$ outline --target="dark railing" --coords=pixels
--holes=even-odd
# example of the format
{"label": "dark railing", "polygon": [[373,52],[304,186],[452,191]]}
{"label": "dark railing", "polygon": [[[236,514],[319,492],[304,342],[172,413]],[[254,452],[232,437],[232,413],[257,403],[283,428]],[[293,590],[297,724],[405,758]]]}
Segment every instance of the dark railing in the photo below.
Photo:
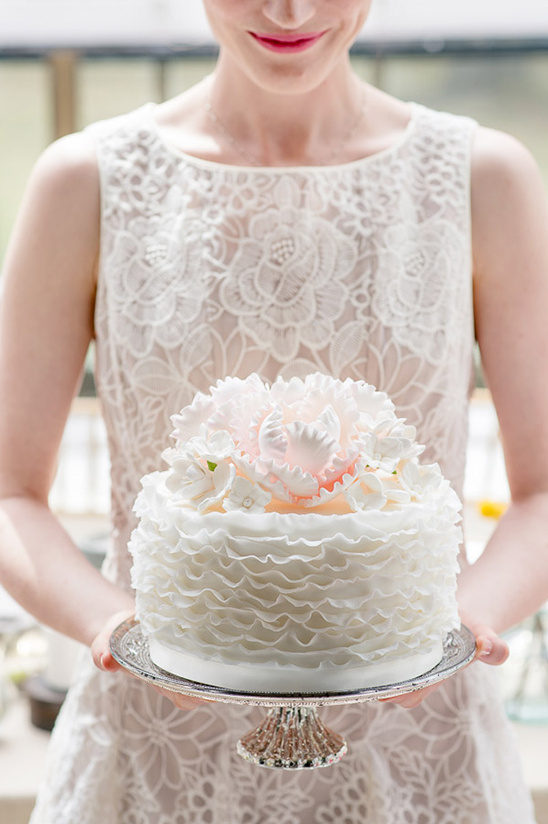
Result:
{"label": "dark railing", "polygon": [[[548,35],[542,37],[512,38],[447,38],[411,40],[370,41],[360,40],[352,48],[352,53],[360,56],[380,57],[422,55],[443,53],[462,56],[472,55],[523,54],[538,52],[548,52]],[[213,43],[208,42],[200,44],[175,44],[163,46],[143,44],[125,45],[95,45],[71,47],[65,44],[3,46],[0,43],[0,59],[38,59],[46,57],[56,51],[75,51],[87,58],[105,58],[144,57],[161,60],[166,60],[186,58],[192,59],[215,56],[218,52],[217,46]]]}

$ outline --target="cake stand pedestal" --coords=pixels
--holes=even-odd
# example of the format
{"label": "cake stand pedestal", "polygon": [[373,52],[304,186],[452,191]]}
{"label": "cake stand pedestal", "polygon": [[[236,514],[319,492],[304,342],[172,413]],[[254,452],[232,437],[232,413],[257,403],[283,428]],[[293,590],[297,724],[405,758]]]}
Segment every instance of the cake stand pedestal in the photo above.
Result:
{"label": "cake stand pedestal", "polygon": [[475,639],[470,630],[463,626],[447,635],[444,642],[444,655],[439,664],[427,673],[404,682],[346,692],[332,692],[308,694],[256,693],[237,691],[191,681],[171,674],[157,667],[151,659],[148,644],[137,619],[129,619],[121,624],[111,636],[110,645],[112,654],[119,664],[132,674],[167,690],[193,697],[204,698],[221,702],[261,706],[269,709],[266,717],[259,726],[242,737],[237,744],[237,751],[245,759],[259,766],[286,769],[311,769],[329,766],[338,762],[347,751],[347,745],[341,736],[324,725],[317,713],[317,707],[353,703],[392,697],[415,691],[434,684],[452,675],[471,661],[475,653]]}

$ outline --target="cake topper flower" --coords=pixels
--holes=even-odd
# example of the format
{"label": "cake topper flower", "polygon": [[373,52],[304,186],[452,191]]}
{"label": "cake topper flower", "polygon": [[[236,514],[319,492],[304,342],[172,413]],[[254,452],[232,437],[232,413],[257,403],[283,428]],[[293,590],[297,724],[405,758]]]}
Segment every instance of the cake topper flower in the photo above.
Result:
{"label": "cake topper flower", "polygon": [[166,479],[166,485],[173,494],[175,503],[187,500],[200,511],[204,511],[221,502],[231,487],[235,476],[235,468],[229,459],[234,449],[234,444],[227,432],[219,431],[209,436],[192,438],[183,449],[167,449],[162,455],[171,468]]}
{"label": "cake topper flower", "polygon": [[258,485],[243,477],[235,477],[228,495],[223,502],[223,507],[226,511],[239,510],[243,510],[252,513],[259,513],[264,512],[266,506],[271,500],[271,494]]}
{"label": "cake topper flower", "polygon": [[[351,509],[390,507],[410,497],[414,470],[403,471],[408,464],[416,464],[423,447],[415,443],[415,429],[396,416],[394,406],[385,394],[364,382],[342,381],[315,372],[304,379],[277,380],[270,387],[254,374],[245,379],[231,378],[217,382],[208,395],[200,394],[174,418],[176,446],[164,454],[171,467],[168,488],[201,511],[213,508],[230,510],[237,508],[253,512],[263,511],[272,498],[298,507],[316,507],[340,495]],[[430,482],[418,473],[419,487]]]}

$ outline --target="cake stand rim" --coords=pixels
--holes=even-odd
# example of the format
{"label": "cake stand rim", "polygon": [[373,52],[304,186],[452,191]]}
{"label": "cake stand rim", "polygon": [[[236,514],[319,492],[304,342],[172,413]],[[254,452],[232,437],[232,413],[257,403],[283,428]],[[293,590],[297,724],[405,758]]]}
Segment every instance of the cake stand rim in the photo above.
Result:
{"label": "cake stand rim", "polygon": [[198,698],[213,700],[217,702],[254,705],[266,707],[323,706],[354,703],[394,697],[419,690],[447,679],[472,661],[476,651],[475,637],[469,628],[462,624],[460,628],[449,632],[444,640],[444,656],[437,666],[422,675],[397,683],[343,692],[295,693],[264,693],[240,691],[194,682],[166,672],[154,664],[150,657],[147,640],[142,632],[139,620],[133,617],[122,622],[113,632],[110,639],[110,650],[113,657],[124,669],[140,679],[172,692]]}

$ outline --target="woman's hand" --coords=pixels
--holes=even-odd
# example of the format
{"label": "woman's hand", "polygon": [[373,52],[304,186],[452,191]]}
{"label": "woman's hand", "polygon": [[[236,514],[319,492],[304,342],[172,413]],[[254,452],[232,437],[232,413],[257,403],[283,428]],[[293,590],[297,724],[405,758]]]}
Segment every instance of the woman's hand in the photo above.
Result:
{"label": "woman's hand", "polygon": [[133,617],[134,613],[134,609],[128,609],[113,614],[106,622],[100,631],[93,640],[91,644],[91,651],[94,664],[101,670],[110,672],[114,672],[122,668],[112,655],[110,648],[110,638],[115,629],[123,622]]}
{"label": "woman's hand", "polygon": [[[476,652],[471,664],[477,661],[496,666],[503,664],[508,659],[509,649],[505,641],[490,628],[484,625],[476,623],[467,616],[461,615],[462,623],[474,634],[476,641]],[[393,703],[406,708],[413,708],[417,706],[444,682],[440,681],[434,685],[399,696],[380,700],[385,703]]]}
{"label": "woman's hand", "polygon": [[[110,648],[110,638],[114,630],[123,622],[133,617],[134,610],[126,610],[115,613],[111,616],[91,644],[91,650],[94,663],[101,670],[108,672],[114,672],[123,668],[112,655]],[[208,699],[190,697],[164,689],[154,684],[150,684],[157,692],[166,697],[178,708],[184,710],[191,710],[208,701]]]}

